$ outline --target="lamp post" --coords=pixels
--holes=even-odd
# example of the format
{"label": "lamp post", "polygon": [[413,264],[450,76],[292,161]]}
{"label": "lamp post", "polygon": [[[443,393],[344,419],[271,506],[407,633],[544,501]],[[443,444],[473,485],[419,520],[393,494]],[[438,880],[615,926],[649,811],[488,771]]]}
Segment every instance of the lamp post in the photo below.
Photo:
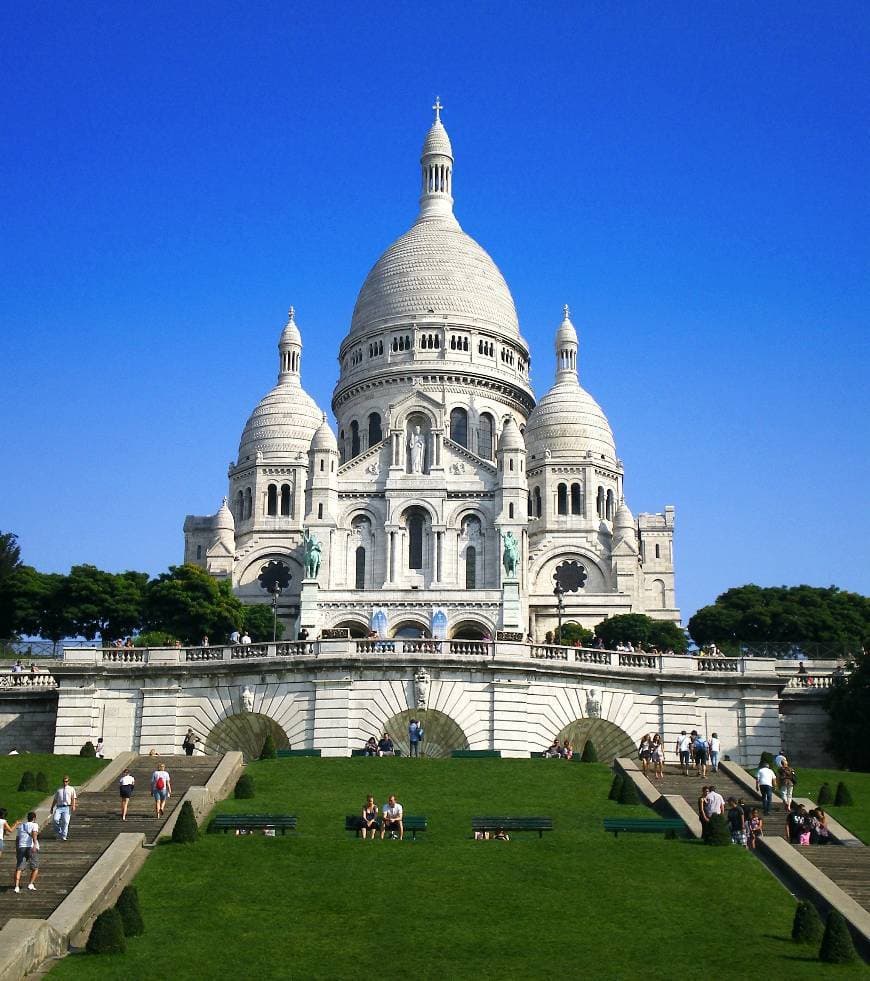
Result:
{"label": "lamp post", "polygon": [[557,581],[553,592],[557,603],[558,623],[557,644],[561,646],[562,640],[561,633],[562,629],[563,597],[565,591],[560,583]]}
{"label": "lamp post", "polygon": [[278,601],[281,591],[281,586],[276,582],[271,590],[272,596],[273,622],[273,643],[276,643],[277,639],[277,623]]}

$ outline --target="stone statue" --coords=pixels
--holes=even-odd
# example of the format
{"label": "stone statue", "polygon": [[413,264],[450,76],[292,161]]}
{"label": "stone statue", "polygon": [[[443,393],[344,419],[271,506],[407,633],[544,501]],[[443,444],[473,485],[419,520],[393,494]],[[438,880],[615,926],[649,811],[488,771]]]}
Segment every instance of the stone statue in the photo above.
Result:
{"label": "stone statue", "polygon": [[246,685],[241,694],[241,706],[243,711],[248,712],[253,712],[255,697],[254,692]]}
{"label": "stone statue", "polygon": [[320,568],[322,552],[322,548],[321,544],[315,535],[306,529],[303,535],[304,559],[304,567],[306,579],[316,579]]}
{"label": "stone statue", "polygon": [[415,703],[417,708],[425,710],[427,706],[427,699],[429,680],[429,676],[425,668],[421,667],[417,671],[414,676]]}
{"label": "stone statue", "polygon": [[599,718],[601,706],[597,691],[593,688],[588,690],[586,702],[586,714],[588,718]]}
{"label": "stone statue", "polygon": [[508,532],[502,536],[504,545],[503,556],[503,563],[505,574],[507,578],[516,578],[519,555],[519,542],[511,531]]}
{"label": "stone statue", "polygon": [[410,466],[411,473],[418,474],[423,474],[425,440],[418,424],[414,429],[408,441]]}

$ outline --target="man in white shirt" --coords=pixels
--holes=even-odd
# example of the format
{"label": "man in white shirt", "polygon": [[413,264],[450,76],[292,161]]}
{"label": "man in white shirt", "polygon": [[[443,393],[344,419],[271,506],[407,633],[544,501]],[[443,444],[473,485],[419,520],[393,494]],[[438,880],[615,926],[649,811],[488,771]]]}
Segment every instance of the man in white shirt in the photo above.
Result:
{"label": "man in white shirt", "polygon": [[388,830],[391,837],[395,837],[397,833],[399,840],[403,839],[403,806],[397,802],[395,795],[390,795],[388,799],[388,803],[383,806],[382,817],[381,838],[383,839]]}
{"label": "man in white shirt", "polygon": [[241,645],[249,645],[252,643],[251,638],[247,631],[241,636]]}
{"label": "man in white shirt", "polygon": [[756,786],[762,798],[764,816],[769,815],[772,803],[773,790],[776,779],[774,772],[769,766],[762,765],[757,772],[756,781]]}
{"label": "man in white shirt", "polygon": [[714,786],[711,785],[705,798],[704,808],[708,818],[712,817],[715,814],[724,814],[725,802],[723,796],[716,791]]}
{"label": "man in white shirt", "polygon": [[689,772],[690,758],[690,750],[691,740],[684,729],[682,730],[676,741],[676,753],[683,769],[683,775],[688,776]]}
{"label": "man in white shirt", "polygon": [[230,644],[234,645],[238,645],[240,642],[240,633],[238,629],[234,629],[231,633],[229,638]]}
{"label": "man in white shirt", "polygon": [[35,891],[35,883],[39,874],[39,845],[38,841],[39,827],[36,821],[36,812],[32,811],[27,814],[27,820],[19,825],[16,838],[16,869],[14,879],[14,893],[20,893],[20,885],[21,875],[25,868],[30,867],[30,878],[27,888],[31,891]]}
{"label": "man in white shirt", "polygon": [[63,778],[63,784],[55,793],[50,810],[53,820],[56,836],[59,841],[67,841],[71,814],[77,810],[77,794],[75,788],[70,785],[69,778],[66,774]]}

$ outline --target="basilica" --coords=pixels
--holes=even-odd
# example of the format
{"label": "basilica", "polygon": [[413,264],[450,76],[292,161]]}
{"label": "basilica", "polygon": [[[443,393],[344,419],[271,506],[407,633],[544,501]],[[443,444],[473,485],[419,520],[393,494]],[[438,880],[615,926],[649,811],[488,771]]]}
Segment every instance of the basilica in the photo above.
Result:
{"label": "basilica", "polygon": [[673,556],[674,508],[633,516],[626,499],[623,467],[606,414],[579,381],[578,337],[567,306],[554,320],[556,368],[553,386],[537,401],[529,381],[530,354],[507,283],[488,253],[463,231],[453,211],[453,150],[436,100],[434,120],[422,144],[419,212],[413,225],[382,254],[364,281],[338,355],[339,373],[331,404],[336,428],[301,386],[303,339],[293,308],[278,341],[278,382],[259,402],[244,426],[236,460],[229,466],[229,492],[215,515],[186,517],[184,559],[231,583],[243,602],[271,602],[261,574],[270,563],[283,574],[277,609],[287,638],[327,636],[494,638],[499,634],[541,642],[560,622],[592,627],[608,616],[636,612],[677,622]]}

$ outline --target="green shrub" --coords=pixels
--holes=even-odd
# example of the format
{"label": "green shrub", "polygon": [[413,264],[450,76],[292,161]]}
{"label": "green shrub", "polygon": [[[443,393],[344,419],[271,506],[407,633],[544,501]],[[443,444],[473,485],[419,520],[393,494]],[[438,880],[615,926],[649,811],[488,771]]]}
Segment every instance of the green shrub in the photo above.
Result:
{"label": "green shrub", "polygon": [[89,757],[96,758],[96,750],[94,745],[89,739],[81,748],[79,754],[82,757]]}
{"label": "green shrub", "polygon": [[36,788],[34,773],[28,770],[22,773],[20,779],[18,787],[18,792],[32,791]]}
{"label": "green shrub", "polygon": [[815,944],[819,942],[823,933],[823,925],[815,906],[807,901],[800,901],[796,909],[792,929],[792,938],[796,943]]}
{"label": "green shrub", "polygon": [[276,749],[274,739],[272,733],[270,732],[266,735],[259,758],[261,760],[271,760],[276,758]]}
{"label": "green shrub", "polygon": [[759,768],[765,766],[774,769],[774,757],[772,753],[766,751],[761,754],[759,764]]}
{"label": "green shrub", "polygon": [[705,844],[716,846],[725,846],[731,844],[731,834],[725,816],[721,814],[714,814],[710,818],[703,826],[702,837]]}
{"label": "green shrub", "polygon": [[610,791],[607,798],[614,801],[619,801],[621,795],[622,785],[624,781],[624,777],[621,771],[617,771],[614,775],[611,785]]}
{"label": "green shrub", "polygon": [[157,630],[143,632],[134,638],[133,642],[135,647],[140,648],[144,648],[161,647],[170,648],[174,646],[176,638],[168,632]]}
{"label": "green shrub", "polygon": [[137,889],[132,885],[127,885],[122,891],[115,906],[121,918],[125,937],[139,936],[144,933],[144,922],[142,918]]}
{"label": "green shrub", "polygon": [[837,786],[834,802],[834,805],[838,807],[849,806],[853,806],[853,798],[848,788],[844,782],[840,781]]}
{"label": "green shrub", "polygon": [[40,792],[45,793],[49,792],[49,787],[47,778],[44,772],[40,771],[36,773],[35,780],[35,789]]}
{"label": "green shrub", "polygon": [[92,954],[113,953],[124,953],[126,949],[126,941],[121,916],[116,908],[112,907],[100,913],[94,922],[86,947],[87,951]]}
{"label": "green shrub", "polygon": [[172,842],[181,844],[194,843],[197,841],[198,833],[198,827],[191,803],[188,800],[183,802],[180,813],[172,832]]}
{"label": "green shrub", "polygon": [[581,757],[581,762],[590,763],[594,763],[598,762],[598,755],[594,743],[588,739],[584,746]]}
{"label": "green shrub", "polygon": [[624,776],[621,788],[620,787],[619,803],[623,805],[639,805],[641,802],[634,782],[629,776]]}
{"label": "green shrub", "polygon": [[819,806],[830,805],[833,801],[833,795],[831,791],[829,783],[826,782],[822,784],[817,796],[816,802]]}
{"label": "green shrub", "polygon": [[822,962],[841,964],[855,961],[857,956],[852,939],[844,918],[837,910],[832,909],[829,913],[819,952],[819,958]]}
{"label": "green shrub", "polygon": [[250,799],[255,797],[254,781],[251,775],[247,773],[243,773],[237,782],[234,792],[235,799]]}

